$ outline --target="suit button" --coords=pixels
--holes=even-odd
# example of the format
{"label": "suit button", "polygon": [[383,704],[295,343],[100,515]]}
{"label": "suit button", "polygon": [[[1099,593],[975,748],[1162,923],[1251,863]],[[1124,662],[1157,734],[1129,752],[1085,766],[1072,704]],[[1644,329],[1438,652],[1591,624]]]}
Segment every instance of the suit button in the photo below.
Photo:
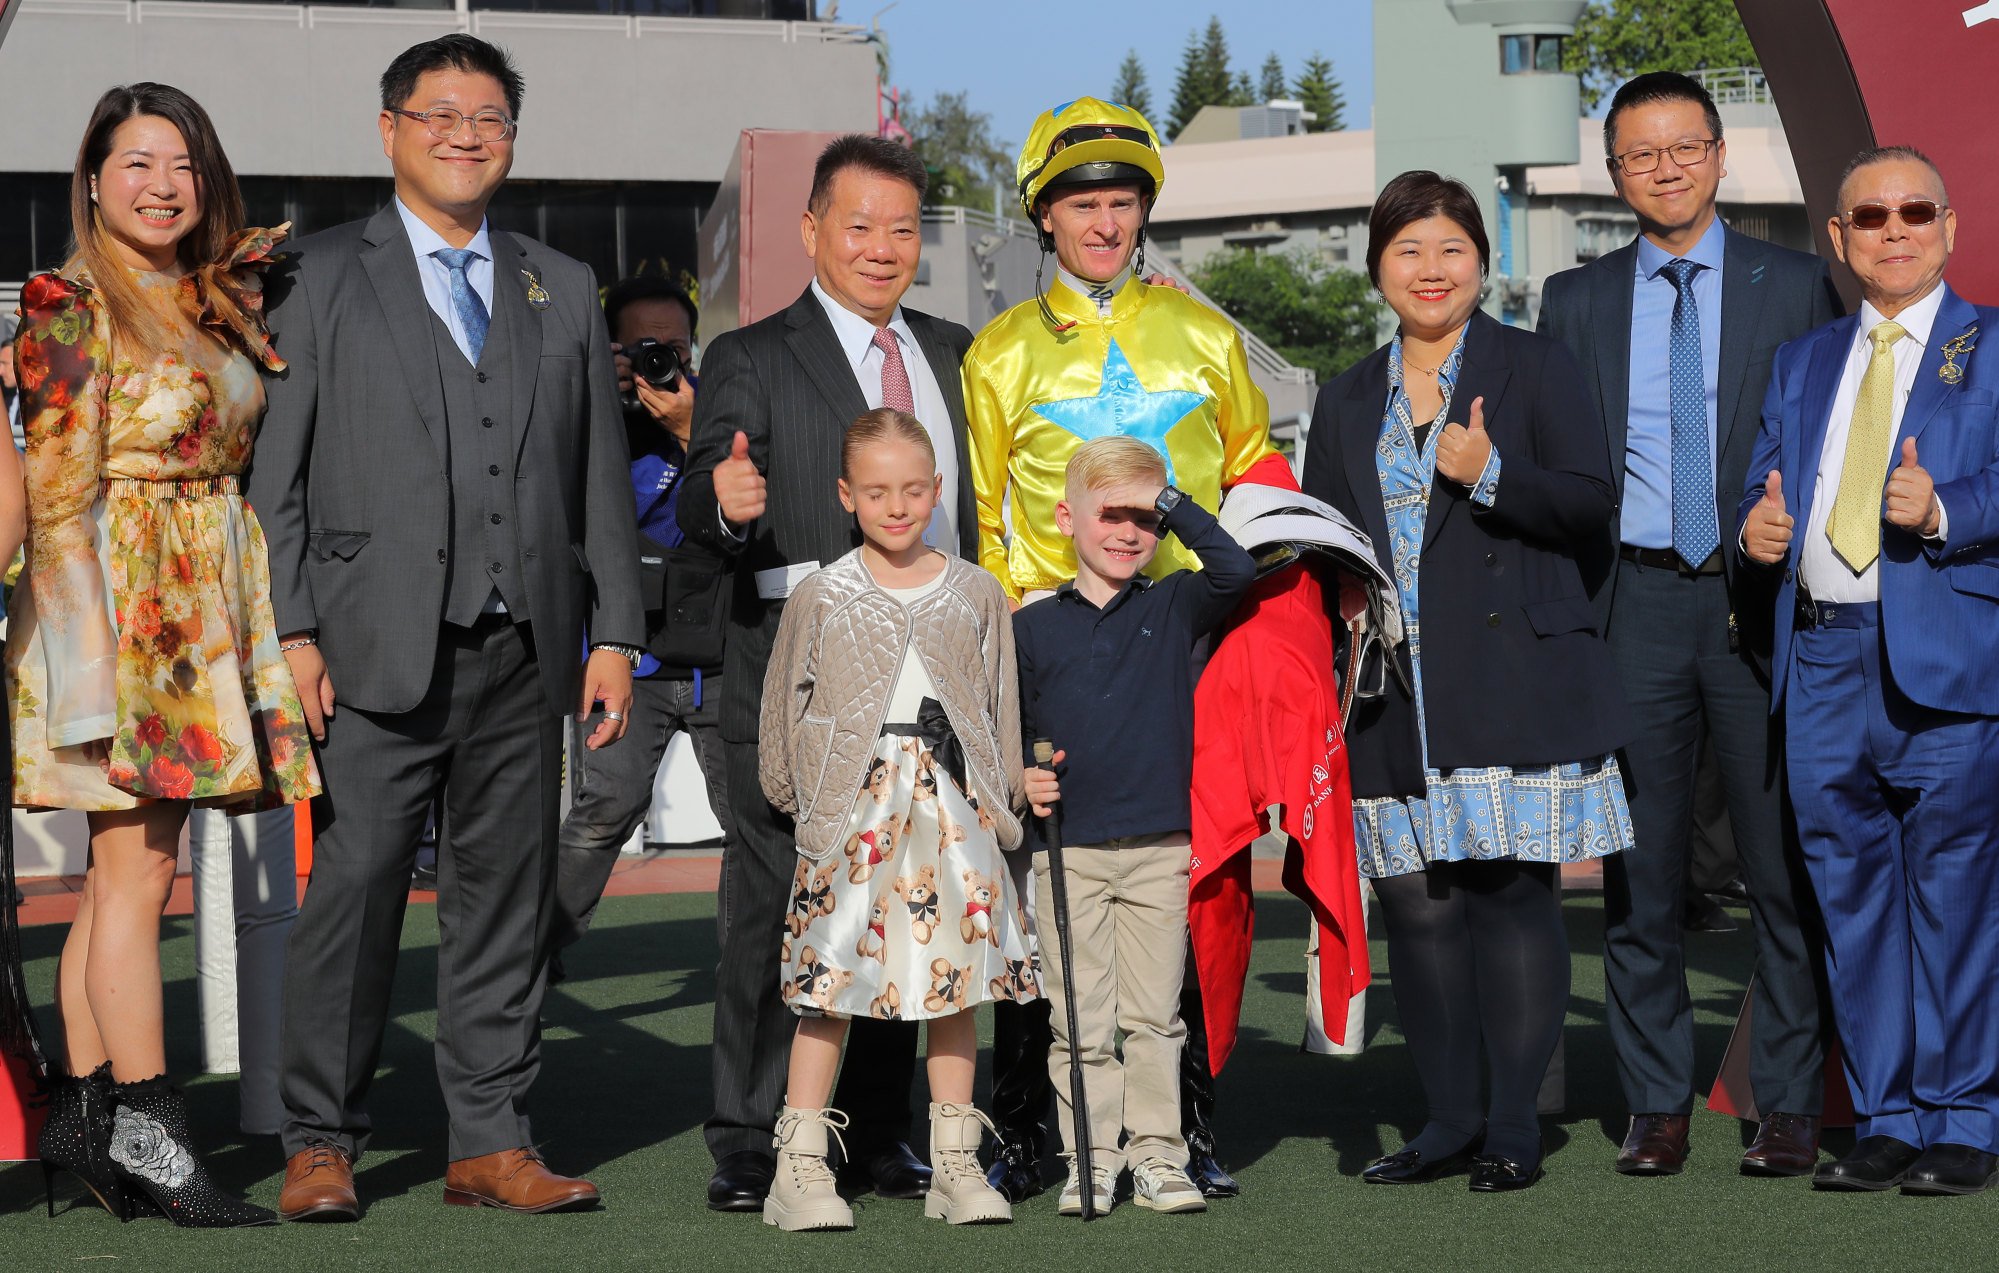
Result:
{"label": "suit button", "polygon": [[502,515],[495,513],[490,515],[490,520],[492,524],[500,524],[504,521]]}
{"label": "suit button", "polygon": [[491,572],[497,574],[503,572],[503,565],[499,562],[493,562],[489,568]]}
{"label": "suit button", "polygon": [[478,383],[486,383],[488,379],[487,373],[479,372],[476,375],[476,379]]}
{"label": "suit button", "polygon": [[489,417],[484,417],[481,422],[482,426],[486,428],[491,428],[495,427],[494,421]]}
{"label": "suit button", "polygon": [[1788,584],[1794,582],[1794,573],[1793,569],[1787,568],[1784,575],[1784,581]]}
{"label": "suit button", "polygon": [[498,476],[501,471],[500,467],[496,464],[490,464],[488,470],[490,475]]}
{"label": "suit button", "polygon": [[1495,612],[1488,615],[1486,620],[1488,628],[1500,628],[1502,620],[1499,613]]}
{"label": "suit button", "polygon": [[441,548],[437,550],[437,559],[440,564],[445,563],[447,558],[447,554],[445,549]]}
{"label": "suit button", "polygon": [[1490,567],[1497,566],[1497,554],[1488,552],[1484,558],[1484,564]]}

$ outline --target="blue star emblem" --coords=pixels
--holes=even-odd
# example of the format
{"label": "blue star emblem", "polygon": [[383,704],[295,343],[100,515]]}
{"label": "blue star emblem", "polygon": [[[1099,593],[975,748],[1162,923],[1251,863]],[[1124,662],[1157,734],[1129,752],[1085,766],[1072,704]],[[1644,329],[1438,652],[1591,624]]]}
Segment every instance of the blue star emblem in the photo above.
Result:
{"label": "blue star emblem", "polygon": [[1114,434],[1134,437],[1152,446],[1166,459],[1169,483],[1173,480],[1172,459],[1165,442],[1169,432],[1204,403],[1205,395],[1183,390],[1146,391],[1116,340],[1110,341],[1099,391],[1095,396],[1060,400],[1033,406],[1034,412],[1085,441]]}

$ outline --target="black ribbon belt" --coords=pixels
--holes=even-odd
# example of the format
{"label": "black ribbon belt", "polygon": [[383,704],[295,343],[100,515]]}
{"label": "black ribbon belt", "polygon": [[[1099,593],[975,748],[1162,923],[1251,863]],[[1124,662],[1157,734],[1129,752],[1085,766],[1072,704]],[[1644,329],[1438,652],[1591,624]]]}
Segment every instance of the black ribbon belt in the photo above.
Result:
{"label": "black ribbon belt", "polygon": [[921,702],[916,721],[912,723],[884,723],[881,733],[920,738],[929,746],[934,760],[956,783],[960,790],[969,792],[963,748],[955,734],[947,713],[939,701],[926,696]]}

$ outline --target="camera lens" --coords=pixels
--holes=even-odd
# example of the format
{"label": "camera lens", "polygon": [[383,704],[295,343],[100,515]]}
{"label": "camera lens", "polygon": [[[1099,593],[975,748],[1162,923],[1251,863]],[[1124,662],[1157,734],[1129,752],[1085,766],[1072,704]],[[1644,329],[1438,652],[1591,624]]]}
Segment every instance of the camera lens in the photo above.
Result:
{"label": "camera lens", "polygon": [[679,358],[673,347],[661,344],[654,339],[646,338],[636,343],[628,352],[635,376],[645,381],[654,389],[663,392],[676,392],[683,369]]}

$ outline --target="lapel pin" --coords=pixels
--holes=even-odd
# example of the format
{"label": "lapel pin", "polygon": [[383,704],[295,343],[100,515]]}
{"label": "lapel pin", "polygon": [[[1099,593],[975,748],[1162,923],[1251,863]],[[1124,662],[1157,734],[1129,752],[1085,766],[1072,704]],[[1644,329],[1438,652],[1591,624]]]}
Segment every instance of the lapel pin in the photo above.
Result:
{"label": "lapel pin", "polygon": [[551,298],[532,271],[524,268],[520,272],[527,284],[526,298],[529,305],[536,310],[546,310],[551,305]]}
{"label": "lapel pin", "polygon": [[1979,330],[1974,327],[1945,344],[1941,350],[1945,360],[1938,372],[1940,379],[1948,385],[1958,385],[1964,378],[1964,368],[1955,361],[1961,355],[1967,356],[1975,350],[1975,344],[1971,343]]}

